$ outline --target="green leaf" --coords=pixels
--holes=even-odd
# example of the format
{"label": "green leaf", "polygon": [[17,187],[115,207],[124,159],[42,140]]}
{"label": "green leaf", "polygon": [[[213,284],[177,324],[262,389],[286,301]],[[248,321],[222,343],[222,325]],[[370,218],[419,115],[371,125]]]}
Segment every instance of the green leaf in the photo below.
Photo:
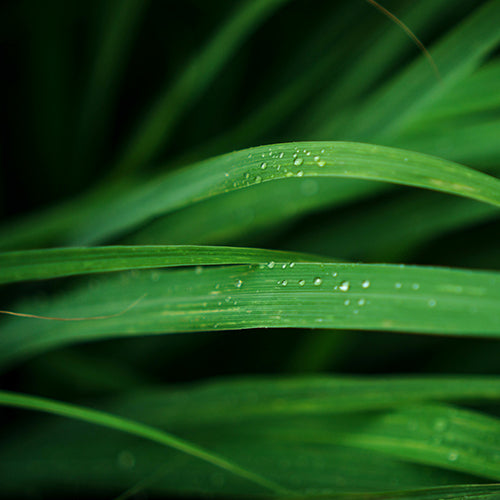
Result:
{"label": "green leaf", "polygon": [[[200,442],[250,469],[255,470],[302,496],[314,498],[321,493],[337,496],[345,492],[383,492],[389,489],[419,488],[479,480],[442,469],[430,468],[418,463],[433,463],[449,469],[474,470],[481,476],[497,473],[499,465],[490,456],[497,451],[498,421],[469,411],[437,405],[405,406],[411,403],[448,399],[473,400],[500,399],[498,378],[456,378],[442,377],[395,379],[322,377],[277,379],[249,378],[199,384],[191,388],[152,389],[124,395],[109,402],[107,413],[30,397],[1,393],[3,402],[68,416],[119,430],[155,441],[162,428],[175,429],[176,434]],[[69,479],[89,489],[95,482],[125,489],[138,480],[136,490],[151,489],[155,491],[199,491],[235,495],[244,491],[267,496],[262,489],[255,491],[250,483],[234,482],[233,471],[214,473],[212,460],[194,461],[152,445],[143,440],[132,440],[123,434],[84,428],[71,422],[62,423],[51,421],[30,427],[23,436],[8,441],[0,453],[1,468],[8,471],[7,491],[20,488],[20,477],[35,485],[39,482],[61,488]],[[380,498],[424,494],[432,495],[449,490],[441,489],[435,491],[379,493]],[[462,491],[488,491],[492,487],[468,484]],[[102,465],[98,468],[85,466],[97,460]],[[395,460],[391,455],[401,456],[406,462]],[[395,408],[390,411],[365,411]],[[460,491],[457,485],[448,492]],[[484,463],[485,469],[475,470]]]}
{"label": "green leaf", "polygon": [[190,205],[195,202],[231,191],[241,189],[264,182],[275,181],[292,177],[347,177],[395,183],[427,188],[467,197],[500,206],[500,180],[444,160],[412,152],[377,146],[353,143],[312,143],[293,143],[254,148],[225,155],[208,160],[155,180],[112,201],[87,223],[77,227],[72,236],[75,243],[87,245],[116,236],[154,218]]}
{"label": "green leaf", "polygon": [[155,103],[140,124],[137,130],[124,151],[115,168],[119,172],[130,172],[149,163],[161,147],[163,147],[182,113],[201,95],[236,50],[258,25],[283,4],[287,0],[250,0],[242,3],[224,25],[190,62],[173,83],[157,98]]}
{"label": "green leaf", "polygon": [[40,411],[84,421],[144,438],[154,442],[177,450],[212,464],[257,484],[276,493],[288,493],[286,489],[259,475],[244,469],[220,456],[170,434],[146,425],[121,417],[100,411],[90,409],[83,407],[59,402],[47,399],[4,391],[0,391],[0,405],[9,406]]}
{"label": "green leaf", "polygon": [[87,87],[82,98],[81,115],[75,131],[75,144],[73,154],[73,168],[82,169],[94,164],[107,137],[111,121],[110,117],[117,95],[116,88],[123,73],[124,64],[129,53],[131,44],[137,32],[145,10],[148,4],[147,0],[116,0],[107,2],[101,5],[100,18],[97,27],[98,34],[97,41],[97,48],[90,68]]}
{"label": "green leaf", "polygon": [[422,59],[414,63],[403,73],[369,98],[369,102],[364,103],[363,108],[352,125],[343,137],[372,140],[390,144],[394,136],[398,134],[425,113],[454,86],[473,72],[500,41],[500,34],[496,21],[500,15],[500,1],[491,0],[482,4],[449,34],[445,35],[438,44],[430,49],[432,55],[440,71],[442,78],[439,82],[428,67],[428,62]]}
{"label": "green leaf", "polygon": [[31,354],[78,341],[154,333],[195,332],[266,327],[279,328],[322,328],[382,330],[439,334],[498,337],[500,333],[500,273],[463,271],[434,268],[381,265],[272,262],[267,265],[237,266],[177,271],[138,271],[107,279],[97,279],[91,284],[50,300],[19,304],[12,308],[17,312],[60,318],[81,318],[76,321],[50,321],[41,319],[13,318],[4,321],[0,341],[0,358],[3,363]]}
{"label": "green leaf", "polygon": [[324,260],[323,258],[292,252],[283,252],[263,249],[199,246],[185,246],[114,246],[87,248],[64,248],[0,253],[0,284],[37,279],[43,279],[74,275],[125,270],[197,265],[244,264],[266,263],[271,260],[291,260],[302,262]]}

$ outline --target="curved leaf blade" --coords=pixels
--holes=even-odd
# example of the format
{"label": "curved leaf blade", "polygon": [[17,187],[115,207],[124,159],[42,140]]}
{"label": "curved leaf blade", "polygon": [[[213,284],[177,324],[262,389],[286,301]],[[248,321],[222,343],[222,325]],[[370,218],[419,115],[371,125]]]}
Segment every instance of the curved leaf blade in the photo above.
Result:
{"label": "curved leaf blade", "polygon": [[157,217],[214,196],[266,182],[289,178],[348,177],[400,184],[440,191],[470,198],[500,207],[500,180],[449,161],[418,153],[380,146],[343,142],[303,142],[258,147],[232,153],[204,161],[153,181],[114,199],[89,221],[76,228],[70,238],[74,243],[87,245],[117,236]]}
{"label": "curved leaf blade", "polygon": [[0,405],[40,411],[87,422],[141,437],[162,445],[167,446],[205,461],[257,484],[276,493],[290,493],[288,490],[261,476],[245,469],[220,456],[161,430],[149,426],[141,423],[100,411],[47,399],[4,391],[0,391]]}

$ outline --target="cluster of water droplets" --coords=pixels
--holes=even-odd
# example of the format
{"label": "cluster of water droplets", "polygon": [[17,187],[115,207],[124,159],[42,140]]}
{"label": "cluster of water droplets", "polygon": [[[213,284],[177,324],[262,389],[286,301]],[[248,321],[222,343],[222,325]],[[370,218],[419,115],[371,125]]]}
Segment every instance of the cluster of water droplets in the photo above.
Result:
{"label": "cluster of water droplets", "polygon": [[[253,171],[243,173],[243,179],[234,180],[233,185],[235,188],[257,184],[270,179],[286,177],[304,177],[306,172],[302,167],[308,163],[309,165],[313,164],[321,168],[328,164],[324,158],[325,149],[315,153],[307,149],[302,149],[297,147],[291,155],[287,152],[270,148],[267,152],[257,153],[253,152],[248,154],[248,159],[259,167],[258,174]],[[225,177],[229,177],[229,173],[225,173]]]}
{"label": "cluster of water droplets", "polygon": [[[395,282],[393,287],[397,290],[404,290],[409,288],[411,291],[416,292],[421,288],[419,283],[415,282],[409,284],[404,286],[403,283],[399,282]],[[428,307],[433,308],[437,306],[437,302],[434,298],[430,298],[427,302]]]}

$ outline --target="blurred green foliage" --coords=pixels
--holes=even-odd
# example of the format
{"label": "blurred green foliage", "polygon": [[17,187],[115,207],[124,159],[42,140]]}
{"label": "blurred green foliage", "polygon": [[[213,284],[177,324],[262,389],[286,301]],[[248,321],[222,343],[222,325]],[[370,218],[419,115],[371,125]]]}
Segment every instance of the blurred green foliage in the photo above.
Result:
{"label": "blurred green foliage", "polygon": [[[261,145],[302,141],[357,141],[431,154],[498,177],[500,165],[500,0],[384,0],[383,6],[408,25],[429,49],[439,70],[440,78],[401,28],[364,1],[248,0],[155,0],[9,0],[0,6],[3,106],[0,141],[0,249],[9,250],[66,246],[81,242],[119,206],[115,219],[133,219],[142,185],[159,197],[162,186],[175,185],[180,197],[186,185],[174,183],[179,169],[217,155]],[[499,498],[497,489],[469,492],[470,485],[500,480],[499,375],[500,344],[496,338],[407,335],[386,331],[293,329],[207,330],[204,334],[125,337],[131,330],[113,332],[122,338],[59,347],[12,364],[1,373],[2,388],[96,407],[168,430],[275,482],[303,496],[469,485],[456,493],[440,489],[427,498]],[[498,283],[500,233],[497,208],[468,198],[357,179],[320,177],[267,182],[176,207],[117,232],[101,232],[93,244],[232,245],[317,254],[328,260],[455,267],[488,271],[492,290]],[[1,411],[0,483],[6,496],[36,498],[113,498],[132,487],[136,499],[164,495],[267,496],[270,491],[193,458],[111,430],[10,409]],[[303,398],[317,386],[309,375],[324,374],[326,395],[332,376],[398,376],[409,375],[435,377],[431,385],[447,384],[439,376],[461,374],[460,386],[475,397],[430,395],[418,385],[419,398],[382,407],[354,407],[332,423],[330,413],[310,416],[292,412],[283,422],[279,409],[285,398]],[[44,311],[53,301],[67,306],[61,315],[74,316],[80,310],[64,300],[79,291],[84,309],[106,305],[106,277],[99,275],[1,285],[0,310]],[[22,329],[34,338],[45,331],[26,319],[0,319],[0,335]],[[229,424],[222,418],[242,406],[263,400],[270,414],[251,415]],[[280,392],[282,376],[304,382],[296,392]],[[116,280],[150,280],[151,271],[134,271]],[[267,375],[275,394],[270,400],[257,376]],[[476,375],[488,376],[491,392],[475,387]],[[492,325],[498,300],[492,292],[487,305]],[[373,390],[358,389],[357,401],[369,401]],[[216,414],[213,422],[186,416]],[[85,329],[72,322],[75,339]],[[490,180],[491,193],[498,197],[498,184]],[[182,276],[165,271],[162,281]],[[5,341],[0,357],[9,357]],[[443,403],[464,401],[460,408]],[[223,377],[222,387],[209,380]]]}

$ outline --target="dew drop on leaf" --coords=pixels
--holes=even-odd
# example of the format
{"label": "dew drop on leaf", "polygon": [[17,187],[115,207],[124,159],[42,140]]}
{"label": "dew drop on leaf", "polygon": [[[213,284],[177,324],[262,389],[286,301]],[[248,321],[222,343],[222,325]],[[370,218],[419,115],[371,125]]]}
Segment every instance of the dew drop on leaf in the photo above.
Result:
{"label": "dew drop on leaf", "polygon": [[339,289],[343,291],[348,291],[350,287],[350,285],[349,281],[342,281],[340,285],[339,284]]}
{"label": "dew drop on leaf", "polygon": [[314,279],[313,284],[316,286],[320,286],[322,283],[322,279],[318,277]]}

